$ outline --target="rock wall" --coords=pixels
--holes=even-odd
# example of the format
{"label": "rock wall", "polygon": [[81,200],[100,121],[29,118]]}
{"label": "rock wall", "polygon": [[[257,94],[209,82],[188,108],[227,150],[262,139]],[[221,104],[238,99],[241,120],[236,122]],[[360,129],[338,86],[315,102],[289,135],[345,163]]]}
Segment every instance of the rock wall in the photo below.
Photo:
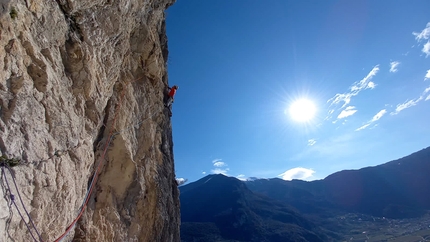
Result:
{"label": "rock wall", "polygon": [[[175,0],[0,0],[0,149],[3,160],[18,159],[20,164],[11,168],[12,174],[4,168],[1,178],[0,201],[0,241],[34,241],[32,235],[38,240],[53,241],[60,237],[78,216],[95,173],[97,179],[81,217],[69,230],[63,241],[179,241],[179,197],[174,171],[170,120],[163,99],[168,86],[166,64],[168,54],[164,12]],[[40,235],[33,229],[27,229],[31,222],[23,210],[25,206]],[[11,178],[15,178],[24,205],[21,204]],[[18,209],[22,213],[24,221],[19,214]],[[11,193],[16,198],[12,202]]]}

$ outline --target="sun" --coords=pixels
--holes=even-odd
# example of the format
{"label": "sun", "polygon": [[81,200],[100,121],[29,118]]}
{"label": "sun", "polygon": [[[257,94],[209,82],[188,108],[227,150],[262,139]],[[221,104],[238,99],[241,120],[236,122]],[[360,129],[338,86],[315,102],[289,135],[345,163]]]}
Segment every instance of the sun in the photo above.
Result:
{"label": "sun", "polygon": [[316,112],[316,108],[314,104],[311,100],[304,98],[297,100],[293,102],[289,108],[289,113],[292,119],[299,122],[308,122],[314,118]]}

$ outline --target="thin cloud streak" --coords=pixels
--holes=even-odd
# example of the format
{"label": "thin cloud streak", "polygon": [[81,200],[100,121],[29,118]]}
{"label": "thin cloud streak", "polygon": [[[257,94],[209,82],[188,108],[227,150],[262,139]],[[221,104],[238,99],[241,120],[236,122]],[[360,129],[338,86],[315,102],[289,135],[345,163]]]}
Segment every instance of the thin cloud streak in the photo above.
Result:
{"label": "thin cloud streak", "polygon": [[426,54],[426,56],[427,58],[430,54],[430,41],[428,41],[423,47],[422,52]]}
{"label": "thin cloud streak", "polygon": [[375,86],[375,84],[374,83],[370,81],[377,73],[379,70],[379,65],[378,65],[374,67],[368,75],[359,82],[354,84],[350,89],[352,92],[356,91],[360,91],[364,89],[372,88],[372,90]]}
{"label": "thin cloud streak", "polygon": [[216,167],[222,167],[226,165],[224,162],[219,161],[212,164]]}
{"label": "thin cloud streak", "polygon": [[[424,40],[429,40],[430,36],[430,22],[428,22],[426,26],[420,33],[416,32],[414,32],[412,33],[417,41],[418,42],[420,42]],[[427,41],[427,43],[423,45],[422,52],[426,54],[426,59],[430,54],[430,41]]]}
{"label": "thin cloud streak", "polygon": [[387,111],[384,109],[380,111],[372,118],[373,119],[369,122],[374,122],[378,120],[385,114],[386,114]]}
{"label": "thin cloud streak", "polygon": [[327,101],[327,103],[330,103],[330,106],[338,104],[342,102],[344,104],[340,107],[343,108],[349,104],[351,100],[351,98],[358,95],[360,91],[367,89],[372,89],[376,87],[376,84],[370,80],[378,73],[379,69],[379,65],[377,65],[373,67],[373,68],[368,74],[368,75],[361,80],[357,82],[353,83],[353,85],[349,88],[349,92],[344,93],[340,94],[339,93]]}
{"label": "thin cloud streak", "polygon": [[342,108],[349,104],[352,96],[354,96],[353,94],[349,93],[344,93],[342,94],[337,94],[331,99],[327,101],[329,102],[333,102],[329,105],[337,104],[343,101],[344,103],[341,108]]}
{"label": "thin cloud streak", "polygon": [[216,168],[212,170],[211,169],[211,173],[215,174],[219,174],[228,175],[227,173],[229,170],[229,168],[222,169],[220,168]]}
{"label": "thin cloud streak", "polygon": [[223,160],[222,159],[215,159],[211,162],[214,163],[218,162]]}
{"label": "thin cloud streak", "polygon": [[383,109],[380,111],[375,115],[374,115],[372,119],[365,124],[355,130],[356,131],[364,130],[365,129],[371,125],[373,123],[377,121],[388,112],[387,111],[386,109]]}
{"label": "thin cloud streak", "polygon": [[316,140],[314,139],[309,139],[308,142],[308,146],[313,146],[316,142]]}
{"label": "thin cloud streak", "polygon": [[[396,115],[403,110],[412,107],[416,105],[421,101],[423,100],[426,101],[430,99],[429,96],[427,96],[427,93],[430,92],[430,87],[427,87],[420,96],[420,97],[417,98],[412,100],[408,100],[401,104],[398,104],[396,107],[395,111],[390,113],[392,115]],[[426,95],[427,97],[425,97]]]}
{"label": "thin cloud streak", "polygon": [[397,68],[400,64],[400,62],[396,61],[394,61],[390,63],[390,69],[389,71],[393,73],[397,72],[398,70]]}
{"label": "thin cloud streak", "polygon": [[411,33],[415,36],[415,38],[417,41],[426,40],[430,38],[430,22],[428,22],[425,29],[424,29],[419,33],[415,32]]}
{"label": "thin cloud streak", "polygon": [[[429,92],[430,92],[430,87],[429,87],[425,89],[424,94],[428,93]],[[425,98],[425,101],[430,100],[430,94]]]}
{"label": "thin cloud streak", "polygon": [[364,129],[368,127],[369,125],[370,127],[370,123],[366,124],[356,129],[355,131],[359,131]]}
{"label": "thin cloud streak", "polygon": [[427,71],[427,72],[425,76],[424,80],[430,79],[430,69],[428,70]]}
{"label": "thin cloud streak", "polygon": [[338,117],[336,118],[341,119],[351,116],[357,112],[359,110],[356,110],[354,106],[348,106],[345,110],[341,110],[343,111],[338,115]]}
{"label": "thin cloud streak", "polygon": [[393,115],[397,114],[403,110],[411,107],[416,105],[420,100],[419,97],[418,99],[412,100],[407,101],[401,104],[398,104],[395,110],[396,111],[392,113]]}

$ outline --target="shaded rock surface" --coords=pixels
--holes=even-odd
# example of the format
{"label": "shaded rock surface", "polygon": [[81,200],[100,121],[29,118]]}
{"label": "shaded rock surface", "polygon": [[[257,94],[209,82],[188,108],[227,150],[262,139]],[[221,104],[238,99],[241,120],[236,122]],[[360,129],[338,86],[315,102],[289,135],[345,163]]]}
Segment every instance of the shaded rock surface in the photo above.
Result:
{"label": "shaded rock surface", "polygon": [[[6,171],[1,179],[0,200],[0,241],[33,241],[24,222],[29,222],[28,217],[23,221],[12,204],[10,194],[18,195],[13,185],[10,190],[4,185],[6,179],[10,182],[15,178],[24,203],[43,241],[53,241],[61,235],[77,216],[98,165],[102,161],[97,174],[98,179],[82,216],[63,241],[179,241],[179,196],[175,178],[172,148],[171,125],[168,114],[163,105],[163,98],[168,85],[167,80],[166,64],[168,52],[165,31],[164,11],[174,0],[111,1],[107,0],[25,0],[0,0],[0,150],[3,157],[20,159],[20,164],[12,168],[13,175]],[[18,203],[19,210],[24,208]]]}

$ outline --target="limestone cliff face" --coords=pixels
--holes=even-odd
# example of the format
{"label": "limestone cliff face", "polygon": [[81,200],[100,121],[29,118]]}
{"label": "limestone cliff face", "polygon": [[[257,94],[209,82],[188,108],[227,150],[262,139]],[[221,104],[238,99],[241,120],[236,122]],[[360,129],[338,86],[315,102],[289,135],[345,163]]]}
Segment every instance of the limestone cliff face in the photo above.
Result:
{"label": "limestone cliff face", "polygon": [[[63,241],[179,241],[179,202],[174,170],[170,119],[162,102],[168,85],[166,68],[167,54],[167,39],[165,33],[164,11],[175,0],[0,0],[0,153],[9,159],[18,158],[21,164],[12,168],[24,204],[41,236],[42,241],[55,241],[76,218],[84,201],[95,171],[97,180],[85,210]],[[24,211],[22,220],[11,200],[10,193],[14,194],[18,209],[23,210],[12,181],[12,175],[5,169],[5,176],[1,176],[0,205],[0,241],[34,241],[25,224],[30,222]],[[11,185],[10,189],[4,184],[7,179]],[[39,240],[36,231],[32,230],[33,235]]]}

